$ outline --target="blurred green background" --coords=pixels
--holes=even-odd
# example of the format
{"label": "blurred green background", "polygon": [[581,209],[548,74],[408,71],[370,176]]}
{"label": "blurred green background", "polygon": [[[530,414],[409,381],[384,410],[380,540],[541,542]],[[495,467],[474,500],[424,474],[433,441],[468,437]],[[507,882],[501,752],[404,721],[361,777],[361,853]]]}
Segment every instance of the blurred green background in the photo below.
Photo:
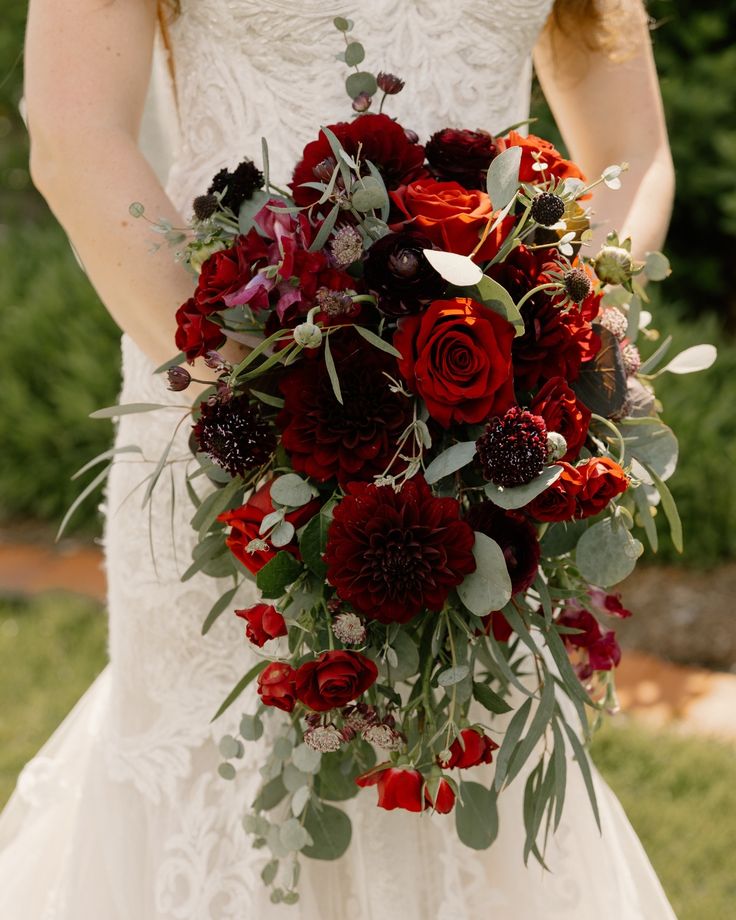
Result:
{"label": "blurred green background", "polygon": [[[719,345],[719,361],[709,372],[688,378],[664,377],[657,388],[668,420],[684,445],[679,470],[671,484],[685,525],[686,553],[678,558],[664,532],[659,555],[650,560],[706,569],[734,558],[736,547],[736,339],[736,46],[736,2],[702,4],[691,0],[652,0],[648,6],[656,25],[653,36],[677,173],[677,201],[667,248],[675,273],[658,288],[654,324],[675,337],[672,353],[703,340]],[[22,79],[22,37],[27,0],[3,0],[0,27],[0,365],[3,369],[0,420],[0,527],[7,536],[37,525],[51,533],[82,486],[69,476],[88,459],[110,446],[111,424],[87,418],[91,410],[115,402],[119,383],[118,332],[78,267],[64,236],[31,184],[27,167],[27,139],[17,111]],[[729,867],[736,845],[736,822],[723,819],[736,813],[736,752],[727,746],[624,727],[605,729],[594,745],[594,758],[626,807],[682,920],[731,916],[736,898],[736,879]],[[9,795],[17,771],[42,743],[105,662],[104,620],[100,604],[54,593],[37,599],[0,600],[0,755],[0,804]],[[73,521],[71,530],[87,540],[100,532],[96,501],[87,501]],[[535,92],[534,107],[540,134],[557,136],[541,96]]]}

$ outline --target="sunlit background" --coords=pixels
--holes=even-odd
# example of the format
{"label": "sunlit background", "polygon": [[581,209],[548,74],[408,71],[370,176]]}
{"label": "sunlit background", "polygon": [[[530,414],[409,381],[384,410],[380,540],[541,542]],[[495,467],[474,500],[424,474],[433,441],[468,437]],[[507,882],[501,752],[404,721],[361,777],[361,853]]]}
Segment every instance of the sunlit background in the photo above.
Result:
{"label": "sunlit background", "polygon": [[[677,172],[677,200],[667,248],[675,272],[658,290],[653,322],[675,336],[673,352],[705,340],[719,345],[718,363],[705,374],[659,380],[665,418],[681,439],[681,462],[671,486],[684,521],[686,550],[677,556],[662,527],[660,551],[622,589],[634,616],[619,633],[632,662],[622,674],[624,714],[598,734],[593,757],[621,799],[645,845],[681,920],[736,916],[736,874],[732,871],[736,838],[736,438],[736,1],[708,5],[690,0],[653,0],[654,43]],[[54,729],[105,662],[105,621],[93,545],[101,527],[95,499],[77,512],[61,555],[49,555],[60,518],[86,482],[69,478],[84,462],[110,445],[111,423],[88,419],[90,411],[115,402],[119,380],[118,332],[79,269],[64,236],[29,180],[27,139],[17,109],[22,83],[22,40],[27,0],[3,0],[0,34],[0,706],[0,803],[10,795],[18,770]],[[539,134],[556,136],[542,97],[534,93]],[[703,734],[704,727],[723,736],[719,742]]]}

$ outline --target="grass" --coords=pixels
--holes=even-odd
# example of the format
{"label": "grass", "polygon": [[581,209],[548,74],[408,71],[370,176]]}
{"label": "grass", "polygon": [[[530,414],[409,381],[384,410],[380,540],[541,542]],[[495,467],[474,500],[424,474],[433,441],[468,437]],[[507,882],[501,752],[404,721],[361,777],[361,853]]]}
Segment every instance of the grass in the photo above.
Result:
{"label": "grass", "polygon": [[[736,751],[715,742],[653,732],[626,725],[603,728],[594,741],[593,756],[602,773],[621,800],[656,869],[680,920],[699,920],[731,916],[736,897],[736,878],[731,867],[736,845]],[[99,604],[61,594],[49,594],[30,601],[3,601],[0,606],[0,697],[4,702],[0,717],[0,803],[5,801],[22,764],[39,748],[105,663],[105,622]]]}

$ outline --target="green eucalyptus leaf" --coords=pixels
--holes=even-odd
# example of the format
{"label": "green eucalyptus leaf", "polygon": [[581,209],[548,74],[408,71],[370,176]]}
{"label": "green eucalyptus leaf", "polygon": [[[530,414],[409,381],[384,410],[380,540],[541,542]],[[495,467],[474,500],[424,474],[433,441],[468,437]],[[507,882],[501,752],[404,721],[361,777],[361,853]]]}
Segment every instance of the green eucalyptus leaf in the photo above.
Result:
{"label": "green eucalyptus leaf", "polygon": [[401,352],[392,345],[370,330],[360,325],[354,325],[352,328],[362,336],[368,342],[381,350],[386,352],[400,359],[402,358]]}
{"label": "green eucalyptus leaf", "polygon": [[218,766],[218,773],[220,777],[226,780],[230,781],[234,780],[236,775],[236,771],[232,764],[228,762],[222,763]]}
{"label": "green eucalyptus leaf", "polygon": [[313,843],[303,849],[304,855],[314,859],[331,860],[337,859],[345,853],[351,841],[352,831],[350,819],[343,811],[331,805],[323,804],[318,808],[310,801],[305,810],[304,827],[310,835]]}
{"label": "green eucalyptus leaf", "polygon": [[486,616],[489,612],[503,608],[512,596],[511,581],[503,552],[497,542],[483,533],[476,531],[473,552],[476,562],[476,570],[465,577],[457,589],[460,599],[470,612],[480,616]]}
{"label": "green eucalyptus leaf", "polygon": [[277,776],[264,785],[254,801],[252,806],[255,811],[269,811],[276,807],[287,795],[287,790],[283,782],[281,775]]}
{"label": "green eucalyptus leaf", "polygon": [[263,723],[258,715],[245,714],[241,719],[239,729],[241,736],[248,741],[257,741],[263,734],[264,728]]}
{"label": "green eucalyptus leaf", "polygon": [[281,550],[260,569],[256,577],[256,583],[263,597],[269,599],[281,597],[287,586],[293,583],[303,570],[303,566],[289,551]]}
{"label": "green eucalyptus leaf", "polygon": [[514,328],[517,337],[524,333],[524,323],[520,312],[507,290],[498,282],[487,275],[483,275],[482,280],[471,287],[463,288],[461,292],[462,296],[467,296],[481,303],[508,321]]}
{"label": "green eucalyptus leaf", "polygon": [[625,420],[619,423],[619,429],[624,440],[627,457],[634,458],[647,468],[653,470],[659,478],[665,481],[670,478],[676,469],[678,457],[678,443],[673,431],[658,418],[653,417],[631,421]]}
{"label": "green eucalyptus leaf", "polygon": [[270,494],[271,500],[281,505],[297,508],[307,504],[314,496],[314,489],[308,482],[295,473],[288,473],[273,479]]}
{"label": "green eucalyptus leaf", "polygon": [[477,702],[481,704],[485,709],[494,714],[502,714],[511,711],[511,706],[499,695],[489,688],[486,684],[478,682],[473,682],[473,695]]}
{"label": "green eucalyptus leaf", "polygon": [[459,683],[469,676],[470,671],[469,666],[465,664],[461,664],[446,669],[439,674],[437,678],[438,685],[445,687],[450,687]]}
{"label": "green eucalyptus leaf", "polygon": [[460,782],[458,801],[455,810],[455,822],[458,836],[463,844],[474,850],[488,849],[497,837],[499,825],[496,795],[494,789],[489,789],[475,782]]}
{"label": "green eucalyptus leaf", "polygon": [[350,74],[346,80],[346,90],[349,96],[354,99],[362,93],[372,96],[377,92],[377,84],[375,76],[371,72],[359,71]]}
{"label": "green eucalyptus leaf", "polygon": [[522,150],[520,146],[512,146],[503,151],[493,159],[487,171],[486,182],[487,191],[494,210],[499,210],[505,207],[512,201],[519,187],[519,174]]}
{"label": "green eucalyptus leaf", "polygon": [[[243,201],[240,207],[238,215],[238,225],[240,234],[245,235],[256,226],[255,221],[255,216],[266,204],[270,200],[274,197],[264,189],[258,189],[253,192],[252,197]],[[285,205],[285,201],[281,198],[277,199]]]}
{"label": "green eucalyptus leaf", "polygon": [[324,353],[325,363],[336,400],[343,406],[343,399],[336,367],[329,343],[329,336],[325,336],[324,341]]}
{"label": "green eucalyptus leaf", "polygon": [[510,510],[524,507],[556,481],[563,472],[563,467],[557,464],[545,468],[532,482],[521,486],[511,487],[499,486],[492,482],[485,485],[485,494],[494,504],[506,510]]}
{"label": "green eucalyptus leaf", "polygon": [[644,273],[651,281],[660,281],[666,279],[671,273],[671,269],[669,261],[663,253],[656,251],[647,252],[645,258]]}
{"label": "green eucalyptus leaf", "polygon": [[632,572],[643,549],[641,542],[633,537],[622,523],[606,518],[591,526],[583,535],[578,542],[575,553],[576,564],[583,578],[593,584],[604,588],[612,586],[623,580]]}
{"label": "green eucalyptus leaf", "polygon": [[344,54],[345,56],[345,62],[348,66],[353,67],[361,63],[365,58],[365,51],[363,45],[358,42],[353,41],[346,46]]}
{"label": "green eucalyptus leaf", "polygon": [[452,445],[432,460],[425,471],[425,479],[427,483],[432,484],[466,466],[474,458],[476,451],[476,441],[463,441]]}
{"label": "green eucalyptus leaf", "polygon": [[226,711],[229,707],[241,694],[252,681],[267,665],[267,661],[260,661],[255,665],[239,680],[218,709],[216,713],[211,721],[215,721],[220,715]]}
{"label": "green eucalyptus leaf", "polygon": [[288,851],[293,852],[302,850],[305,846],[312,845],[313,841],[308,831],[302,825],[298,818],[293,817],[286,820],[280,827],[280,839],[282,844]]}
{"label": "green eucalyptus leaf", "polygon": [[173,408],[179,408],[164,404],[146,403],[131,403],[108,407],[96,410],[89,414],[89,418],[100,419],[114,418],[126,415],[153,411],[158,409]]}

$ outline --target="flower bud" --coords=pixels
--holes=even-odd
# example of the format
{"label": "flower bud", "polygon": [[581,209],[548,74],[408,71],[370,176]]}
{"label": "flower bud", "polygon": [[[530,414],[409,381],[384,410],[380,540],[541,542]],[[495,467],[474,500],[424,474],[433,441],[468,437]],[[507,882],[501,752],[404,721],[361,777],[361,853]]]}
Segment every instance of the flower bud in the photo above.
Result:
{"label": "flower bud", "polygon": [[204,355],[204,361],[207,367],[213,370],[220,372],[228,371],[232,368],[230,364],[218,351],[210,350]]}
{"label": "flower bud", "polygon": [[369,109],[372,103],[372,97],[366,92],[362,92],[353,99],[352,106],[353,110],[359,113],[363,113]]}
{"label": "flower bud", "polygon": [[394,74],[383,72],[379,72],[376,78],[378,88],[384,93],[388,95],[393,95],[398,94],[404,88],[405,84],[403,80]]}
{"label": "flower bud", "polygon": [[319,162],[313,169],[313,175],[318,181],[328,183],[331,178],[337,164],[334,158],[329,157]]}
{"label": "flower bud", "polygon": [[567,452],[568,446],[565,437],[557,432],[548,432],[547,437],[547,448],[548,452],[547,459],[547,463],[552,463],[562,458]]}
{"label": "flower bud", "polygon": [[316,348],[320,346],[322,339],[322,332],[318,325],[310,322],[304,322],[295,327],[293,334],[295,342],[303,348]]}
{"label": "flower bud", "polygon": [[185,390],[190,385],[192,378],[190,373],[183,367],[176,366],[167,369],[168,387],[169,390],[177,392]]}
{"label": "flower bud", "polygon": [[636,345],[630,343],[622,347],[622,356],[625,370],[628,376],[632,376],[638,373],[642,363],[640,354]]}
{"label": "flower bud", "polygon": [[631,278],[633,271],[633,264],[631,255],[626,249],[616,246],[604,246],[595,258],[593,265],[597,276],[604,284],[623,284]]}
{"label": "flower bud", "polygon": [[419,136],[414,130],[405,128],[404,131],[406,137],[409,142],[416,145],[419,141]]}

